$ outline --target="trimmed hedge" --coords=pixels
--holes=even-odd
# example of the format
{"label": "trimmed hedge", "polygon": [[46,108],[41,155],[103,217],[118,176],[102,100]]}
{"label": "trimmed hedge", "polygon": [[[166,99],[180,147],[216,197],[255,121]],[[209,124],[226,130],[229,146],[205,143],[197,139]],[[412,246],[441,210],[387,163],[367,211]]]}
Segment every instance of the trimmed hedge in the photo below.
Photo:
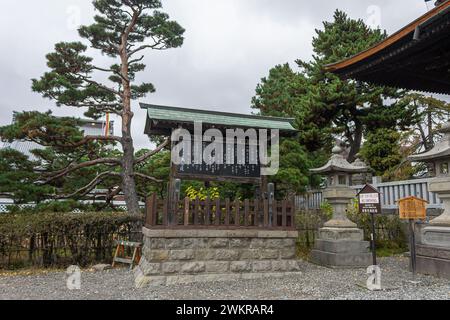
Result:
{"label": "trimmed hedge", "polygon": [[94,263],[105,262],[111,262],[114,246],[114,239],[128,240],[132,234],[133,226],[142,223],[142,217],[132,217],[122,212],[95,212],[93,213],[58,213],[8,214],[0,215],[0,268],[8,269],[27,266],[65,266],[73,264],[84,266]]}

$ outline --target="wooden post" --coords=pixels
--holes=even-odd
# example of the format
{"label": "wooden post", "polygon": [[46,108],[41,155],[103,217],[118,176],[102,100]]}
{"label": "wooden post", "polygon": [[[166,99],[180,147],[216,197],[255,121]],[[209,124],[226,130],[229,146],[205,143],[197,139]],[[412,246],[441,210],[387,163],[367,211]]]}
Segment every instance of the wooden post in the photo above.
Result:
{"label": "wooden post", "polygon": [[231,216],[230,207],[230,200],[228,197],[225,201],[225,208],[226,206],[225,210],[226,214],[225,219],[225,225],[228,226],[230,225],[230,214]]}
{"label": "wooden post", "polygon": [[260,189],[260,195],[261,199],[266,199],[268,198],[267,194],[268,190],[268,180],[267,176],[261,176]]}
{"label": "wooden post", "polygon": [[413,281],[415,281],[416,275],[417,263],[416,250],[415,229],[415,220],[413,219],[409,219],[409,223],[410,243],[410,259],[411,269],[413,276]]}
{"label": "wooden post", "polygon": [[274,199],[271,206],[272,210],[272,215],[271,215],[269,223],[271,227],[277,227],[278,225],[278,202]]}
{"label": "wooden post", "polygon": [[189,221],[190,203],[190,198],[188,197],[187,196],[184,200],[184,225],[187,226],[189,225]]}
{"label": "wooden post", "polygon": [[285,228],[287,227],[287,200],[283,200],[282,203],[282,227]]}
{"label": "wooden post", "polygon": [[291,202],[290,209],[290,226],[291,228],[295,228],[295,220],[296,210],[295,199],[293,198],[291,198],[290,204]]}
{"label": "wooden post", "polygon": [[268,199],[264,199],[263,202],[264,211],[263,216],[264,214],[264,220],[263,227],[269,227],[269,203]]}
{"label": "wooden post", "polygon": [[244,216],[245,222],[244,220],[244,225],[246,228],[249,224],[249,218],[250,208],[250,204],[249,199],[245,199],[244,204]]}
{"label": "wooden post", "polygon": [[220,225],[221,217],[221,203],[220,198],[217,198],[216,201],[215,219],[215,225],[218,226]]}
{"label": "wooden post", "polygon": [[235,226],[240,226],[240,200],[236,199],[235,202]]}
{"label": "wooden post", "polygon": [[199,197],[196,197],[195,204],[194,213],[193,222],[194,220],[194,225],[197,226],[198,224],[199,212],[200,206],[200,202]]}
{"label": "wooden post", "polygon": [[205,225],[210,225],[211,219],[211,211],[210,200],[209,196],[208,196],[205,202]]}
{"label": "wooden post", "polygon": [[259,206],[260,200],[258,199],[254,199],[254,212],[252,224],[253,226],[257,226],[259,225],[261,221],[260,220]]}
{"label": "wooden post", "polygon": [[152,193],[150,197],[147,200],[147,211],[146,224],[149,226],[156,226],[157,222],[157,198],[156,193]]}
{"label": "wooden post", "polygon": [[276,204],[274,193],[275,192],[274,190],[275,188],[273,183],[269,183],[267,186],[267,198],[269,202],[269,226],[272,227],[273,225],[274,219],[274,215],[276,215],[277,209],[273,210],[274,206],[273,207],[274,202]]}
{"label": "wooden post", "polygon": [[168,199],[164,199],[166,200],[163,200],[163,226],[168,226],[170,222],[171,226],[173,224],[173,220],[172,222],[170,221],[168,209],[169,203]]}

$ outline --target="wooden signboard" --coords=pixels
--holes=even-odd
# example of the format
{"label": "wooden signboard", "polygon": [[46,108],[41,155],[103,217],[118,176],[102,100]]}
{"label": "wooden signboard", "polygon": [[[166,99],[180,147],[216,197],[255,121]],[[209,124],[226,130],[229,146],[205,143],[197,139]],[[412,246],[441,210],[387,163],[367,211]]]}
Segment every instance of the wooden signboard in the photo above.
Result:
{"label": "wooden signboard", "polygon": [[416,197],[412,196],[398,200],[399,208],[400,219],[405,220],[422,220],[426,219],[426,207],[427,201]]}
{"label": "wooden signboard", "polygon": [[[238,149],[237,145],[234,145],[234,151],[229,149],[229,147],[224,142],[223,153],[223,159],[222,164],[215,164],[209,165],[203,162],[202,164],[191,164],[177,165],[175,176],[182,179],[207,180],[224,180],[243,181],[241,182],[260,179],[261,175],[261,166],[259,156],[256,149],[256,154],[252,157],[250,154],[250,148],[248,144],[244,145],[242,149],[244,153],[243,156],[246,162],[242,164],[238,164]],[[227,153],[234,154],[234,158],[231,165],[227,163]],[[203,149],[199,151],[203,154],[203,153],[208,144],[202,143]],[[194,141],[192,141],[192,154],[194,154]],[[254,158],[253,162],[250,158]]]}

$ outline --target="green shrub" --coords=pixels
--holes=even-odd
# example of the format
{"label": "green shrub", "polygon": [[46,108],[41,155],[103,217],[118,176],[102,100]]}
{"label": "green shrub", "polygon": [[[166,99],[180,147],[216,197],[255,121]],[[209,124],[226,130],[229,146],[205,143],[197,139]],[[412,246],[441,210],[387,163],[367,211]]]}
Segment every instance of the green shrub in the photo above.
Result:
{"label": "green shrub", "polygon": [[[376,234],[377,238],[376,240],[377,251],[383,256],[395,254],[403,252],[407,250],[407,237],[403,223],[397,215],[377,215],[375,219]],[[299,232],[299,237],[297,241],[297,251],[299,256],[306,259],[314,245],[317,235],[318,230],[323,226],[323,224],[331,218],[331,209],[326,203],[321,210],[303,211],[296,214],[296,227]],[[353,203],[348,207],[347,215],[349,219],[357,224],[359,228],[363,229],[366,241],[370,239],[371,229],[371,216],[368,214],[360,214],[358,208],[357,204]]]}

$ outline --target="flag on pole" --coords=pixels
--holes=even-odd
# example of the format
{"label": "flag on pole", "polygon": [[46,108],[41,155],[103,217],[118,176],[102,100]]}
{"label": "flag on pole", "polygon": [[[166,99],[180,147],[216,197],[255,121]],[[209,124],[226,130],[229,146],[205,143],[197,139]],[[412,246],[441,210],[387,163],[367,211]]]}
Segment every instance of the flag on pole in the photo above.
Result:
{"label": "flag on pole", "polygon": [[106,117],[105,131],[104,133],[107,138],[109,136],[110,128],[110,114],[108,113],[107,112]]}

